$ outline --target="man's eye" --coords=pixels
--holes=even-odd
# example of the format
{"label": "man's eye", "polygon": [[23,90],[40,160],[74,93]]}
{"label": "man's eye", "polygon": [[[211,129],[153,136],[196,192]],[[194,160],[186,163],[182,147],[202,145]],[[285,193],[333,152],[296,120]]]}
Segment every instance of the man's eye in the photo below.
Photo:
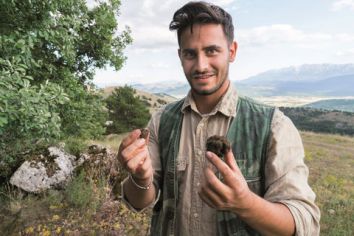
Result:
{"label": "man's eye", "polygon": [[211,49],[207,49],[206,52],[207,55],[212,55],[217,53],[217,50],[213,48],[209,48]]}
{"label": "man's eye", "polygon": [[194,58],[195,57],[195,53],[187,51],[183,53],[183,56],[188,59]]}

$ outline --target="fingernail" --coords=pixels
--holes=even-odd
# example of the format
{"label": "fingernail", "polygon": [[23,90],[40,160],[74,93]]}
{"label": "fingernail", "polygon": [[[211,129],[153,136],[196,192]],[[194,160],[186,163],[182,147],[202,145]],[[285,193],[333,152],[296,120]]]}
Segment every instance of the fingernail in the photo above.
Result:
{"label": "fingernail", "polygon": [[209,151],[208,152],[207,150],[206,155],[210,160],[212,157],[212,153]]}

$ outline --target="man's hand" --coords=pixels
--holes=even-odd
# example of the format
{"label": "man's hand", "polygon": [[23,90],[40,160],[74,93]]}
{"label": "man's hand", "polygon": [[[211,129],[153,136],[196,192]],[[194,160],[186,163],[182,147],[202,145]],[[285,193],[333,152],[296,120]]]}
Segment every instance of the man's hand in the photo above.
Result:
{"label": "man's hand", "polygon": [[200,189],[199,194],[203,201],[211,207],[220,210],[226,210],[231,211],[237,214],[248,210],[252,206],[253,196],[254,195],[250,190],[245,179],[237,165],[231,149],[225,156],[225,162],[221,160],[218,156],[211,152],[207,152],[206,156],[212,164],[213,164],[223,177],[223,182],[221,182],[209,166],[204,170],[205,177],[205,181]]}
{"label": "man's hand", "polygon": [[119,148],[118,155],[118,159],[121,164],[133,177],[135,181],[143,186],[148,185],[151,181],[153,173],[153,169],[151,161],[148,150],[147,145],[149,139],[149,135],[145,141],[145,139],[139,138],[141,131],[138,129],[131,132],[127,137],[123,139]]}

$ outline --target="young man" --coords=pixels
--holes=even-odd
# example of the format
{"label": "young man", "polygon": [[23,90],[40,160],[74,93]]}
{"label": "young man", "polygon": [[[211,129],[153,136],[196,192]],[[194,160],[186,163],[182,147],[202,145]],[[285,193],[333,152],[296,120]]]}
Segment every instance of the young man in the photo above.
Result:
{"label": "young man", "polygon": [[[314,203],[315,195],[307,183],[308,170],[303,161],[304,153],[301,139],[298,132],[290,120],[277,109],[259,104],[247,98],[239,97],[228,76],[229,63],[234,61],[238,45],[233,38],[234,33],[231,16],[220,7],[203,2],[190,2],[176,12],[170,25],[170,30],[177,30],[179,47],[178,54],[186,77],[191,87],[189,94],[182,100],[168,105],[152,116],[148,126],[150,133],[147,147],[145,139],[139,138],[140,130],[135,130],[123,140],[118,153],[119,161],[131,175],[122,184],[123,198],[132,209],[139,211],[154,205],[151,227],[151,235],[318,235],[320,212]],[[225,156],[224,162],[212,152],[206,152],[206,139],[214,135],[226,136],[232,144],[232,149]],[[222,175],[222,181],[217,177],[216,170]]]}

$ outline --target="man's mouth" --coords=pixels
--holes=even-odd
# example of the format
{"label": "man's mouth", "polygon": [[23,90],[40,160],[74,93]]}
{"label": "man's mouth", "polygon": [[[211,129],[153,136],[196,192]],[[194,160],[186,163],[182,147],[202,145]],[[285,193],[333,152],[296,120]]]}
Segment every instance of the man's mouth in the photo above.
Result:
{"label": "man's mouth", "polygon": [[207,73],[209,74],[197,74],[193,76],[194,79],[201,80],[205,80],[215,75],[211,73]]}

